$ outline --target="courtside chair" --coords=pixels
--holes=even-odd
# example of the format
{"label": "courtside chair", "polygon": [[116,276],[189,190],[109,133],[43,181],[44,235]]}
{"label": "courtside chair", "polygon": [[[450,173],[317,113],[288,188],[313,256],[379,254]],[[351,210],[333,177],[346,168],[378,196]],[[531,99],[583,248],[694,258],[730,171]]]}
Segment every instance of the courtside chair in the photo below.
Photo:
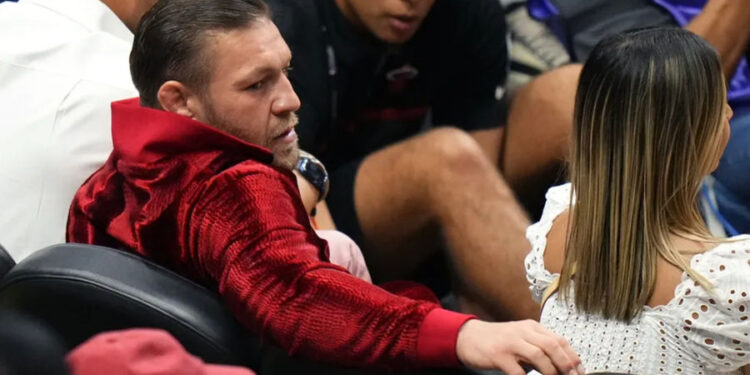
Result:
{"label": "courtside chair", "polygon": [[[160,328],[169,332],[191,353],[207,362],[249,367],[261,375],[382,375],[387,372],[336,367],[297,357],[290,357],[281,349],[248,333],[225,308],[216,293],[148,260],[134,254],[105,247],[77,244],[61,244],[39,250],[13,267],[0,282],[0,309],[10,309],[37,319],[54,330],[63,339],[68,350],[100,332],[140,327]],[[464,369],[439,369],[422,372],[400,372],[397,374],[424,375],[476,375],[472,371]]]}
{"label": "courtside chair", "polygon": [[40,320],[55,330],[65,342],[68,350],[100,332],[138,327],[155,327],[168,331],[182,343],[188,351],[208,362],[256,367],[259,354],[259,341],[247,333],[224,307],[217,294],[156,264],[134,254],[103,247],[78,244],[61,244],[39,250],[13,267],[0,282],[0,309],[10,309]]}

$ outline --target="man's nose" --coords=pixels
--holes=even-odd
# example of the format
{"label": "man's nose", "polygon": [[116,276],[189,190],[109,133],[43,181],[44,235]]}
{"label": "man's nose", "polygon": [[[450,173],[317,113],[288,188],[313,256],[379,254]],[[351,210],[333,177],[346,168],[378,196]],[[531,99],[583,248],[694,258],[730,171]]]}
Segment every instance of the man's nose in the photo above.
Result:
{"label": "man's nose", "polygon": [[287,76],[283,76],[279,82],[279,92],[277,97],[272,104],[272,112],[276,115],[282,115],[289,112],[293,112],[298,110],[301,104],[299,98],[295,92]]}

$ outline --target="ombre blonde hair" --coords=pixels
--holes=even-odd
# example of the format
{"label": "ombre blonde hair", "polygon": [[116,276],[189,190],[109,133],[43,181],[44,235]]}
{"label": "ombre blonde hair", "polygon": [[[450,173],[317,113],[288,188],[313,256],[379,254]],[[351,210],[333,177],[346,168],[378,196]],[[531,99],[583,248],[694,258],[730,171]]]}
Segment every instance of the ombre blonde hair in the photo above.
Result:
{"label": "ombre blonde hair", "polygon": [[592,52],[581,73],[576,98],[571,150],[570,175],[577,202],[571,209],[564,263],[559,281],[559,290],[563,298],[569,298],[571,283],[576,307],[581,311],[627,322],[640,313],[654,290],[659,256],[687,273],[690,277],[708,290],[713,289],[709,281],[691,268],[683,255],[671,245],[671,235],[711,242],[718,241],[710,236],[698,209],[697,199],[702,177],[713,169],[720,155],[726,89],[717,53],[708,43],[690,32],[677,28],[655,28],[634,31],[610,37],[600,42]]}

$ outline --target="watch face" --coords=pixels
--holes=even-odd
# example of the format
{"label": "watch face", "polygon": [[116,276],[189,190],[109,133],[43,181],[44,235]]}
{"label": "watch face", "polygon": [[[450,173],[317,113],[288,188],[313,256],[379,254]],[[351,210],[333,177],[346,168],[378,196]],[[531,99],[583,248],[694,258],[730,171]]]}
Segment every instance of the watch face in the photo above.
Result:
{"label": "watch face", "polygon": [[297,171],[320,192],[320,200],[324,199],[327,194],[329,187],[328,173],[322,163],[313,157],[307,155],[301,154],[297,166]]}

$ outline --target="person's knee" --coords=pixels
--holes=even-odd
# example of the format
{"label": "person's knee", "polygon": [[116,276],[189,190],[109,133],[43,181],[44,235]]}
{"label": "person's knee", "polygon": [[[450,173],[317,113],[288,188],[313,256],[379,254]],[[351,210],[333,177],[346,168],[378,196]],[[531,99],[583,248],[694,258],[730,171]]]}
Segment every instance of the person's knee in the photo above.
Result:
{"label": "person's knee", "polygon": [[428,171],[436,178],[454,178],[473,173],[479,170],[491,170],[491,164],[477,141],[468,132],[452,127],[442,127],[431,131],[425,135],[423,153],[428,165]]}
{"label": "person's knee", "polygon": [[495,168],[475,139],[466,131],[453,127],[440,127],[424,133],[369,156],[363,162],[357,173],[355,184],[355,202],[360,221],[363,211],[370,211],[371,202],[380,201],[379,197],[387,196],[390,202],[401,202],[412,210],[429,214],[436,207],[436,203],[444,201],[447,193],[454,193],[457,186],[468,184],[473,186],[483,173],[485,177],[499,176]]}

